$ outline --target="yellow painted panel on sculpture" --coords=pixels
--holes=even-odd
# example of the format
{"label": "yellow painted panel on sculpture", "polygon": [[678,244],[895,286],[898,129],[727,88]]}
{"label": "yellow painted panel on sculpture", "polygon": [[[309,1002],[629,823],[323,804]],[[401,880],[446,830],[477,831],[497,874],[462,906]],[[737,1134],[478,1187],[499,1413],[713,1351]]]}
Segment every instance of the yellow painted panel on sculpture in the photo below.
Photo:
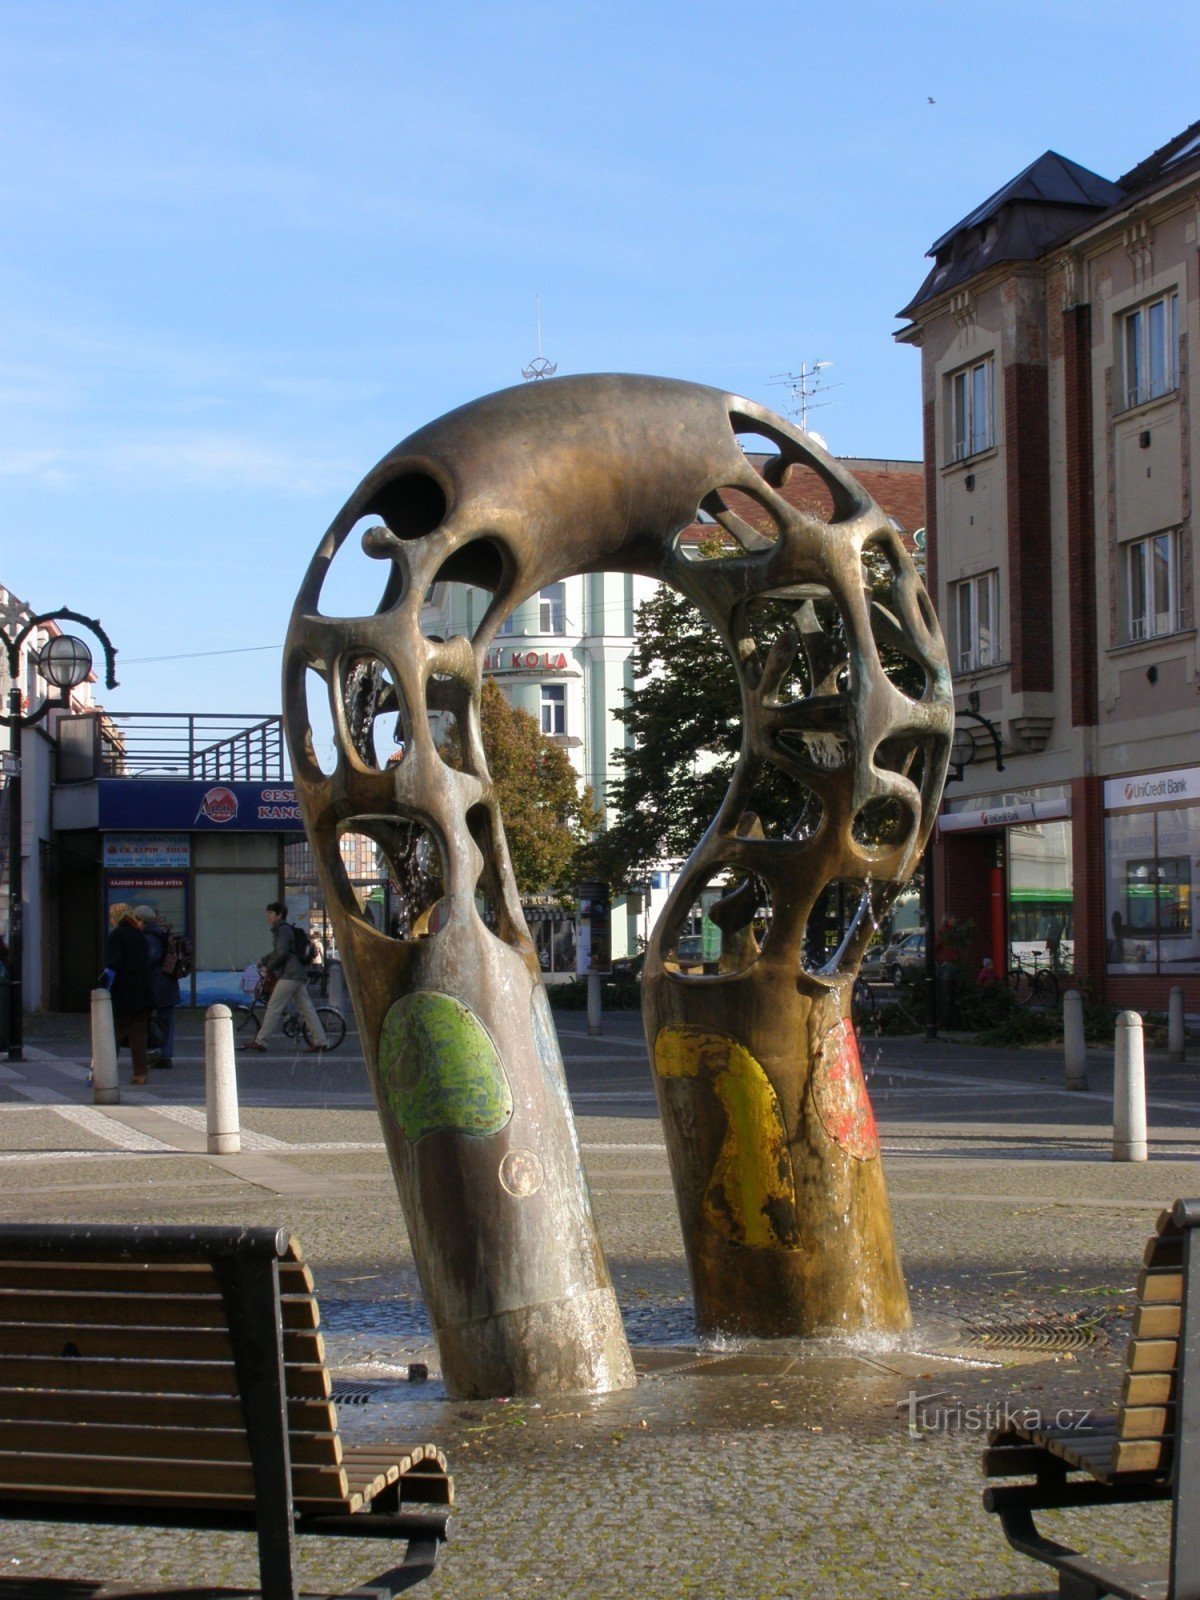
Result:
{"label": "yellow painted panel on sculpture", "polygon": [[701,1203],[706,1222],[731,1242],[765,1248],[798,1248],[800,1242],[796,1213],[795,1182],[787,1136],[777,1096],[762,1066],[736,1039],[720,1033],[684,1026],[665,1026],[655,1040],[655,1067],[663,1078],[691,1078],[709,1082],[724,1111],[724,1136]]}

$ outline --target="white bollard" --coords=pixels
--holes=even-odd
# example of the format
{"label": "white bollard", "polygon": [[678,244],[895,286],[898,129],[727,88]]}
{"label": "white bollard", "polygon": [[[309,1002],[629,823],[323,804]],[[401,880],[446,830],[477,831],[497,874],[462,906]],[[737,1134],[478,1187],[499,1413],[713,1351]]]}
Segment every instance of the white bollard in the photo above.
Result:
{"label": "white bollard", "polygon": [[603,1035],[601,976],[596,973],[587,973],[587,1031],[590,1037]]}
{"label": "white bollard", "polygon": [[109,991],[103,987],[91,990],[91,1027],[93,1096],[95,1104],[115,1104],[120,1102],[115,1032]]}
{"label": "white bollard", "polygon": [[1147,1161],[1146,1106],[1142,1017],[1137,1012],[1125,1010],[1117,1018],[1115,1040],[1113,1130],[1113,1161]]}
{"label": "white bollard", "polygon": [[1063,1000],[1063,1022],[1065,1073],[1065,1087],[1069,1090],[1088,1090],[1082,996],[1078,990],[1072,989],[1067,992]]}
{"label": "white bollard", "polygon": [[341,961],[334,961],[330,963],[328,971],[327,1002],[337,1010],[344,1012],[346,1008],[346,999],[343,967]]}
{"label": "white bollard", "polygon": [[205,1042],[207,1128],[207,1148],[209,1153],[225,1155],[240,1153],[241,1148],[234,1044],[231,1011],[227,1005],[214,1004],[206,1011]]}
{"label": "white bollard", "polygon": [[1185,1053],[1184,1000],[1182,987],[1177,985],[1172,987],[1169,993],[1168,1014],[1168,1051],[1172,1059],[1183,1061]]}

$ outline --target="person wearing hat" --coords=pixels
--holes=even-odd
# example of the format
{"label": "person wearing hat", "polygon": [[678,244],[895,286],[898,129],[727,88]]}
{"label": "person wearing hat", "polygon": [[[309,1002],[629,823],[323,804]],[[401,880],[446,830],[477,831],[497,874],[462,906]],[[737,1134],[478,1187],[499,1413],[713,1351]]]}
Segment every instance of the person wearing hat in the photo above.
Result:
{"label": "person wearing hat", "polygon": [[111,973],[110,990],[117,1044],[128,1043],[132,1060],[134,1086],[147,1084],[147,1049],[149,1021],[154,1002],[148,945],[136,913],[128,904],[117,902],[109,909],[110,929],[105,952],[106,971]]}
{"label": "person wearing hat", "polygon": [[175,1021],[175,1011],[180,999],[180,985],[177,977],[164,972],[163,965],[171,929],[165,919],[152,907],[144,905],[136,908],[133,914],[142,927],[148,946],[154,1002],[154,1015],[158,1031],[158,1054],[152,1064],[156,1069],[172,1068]]}

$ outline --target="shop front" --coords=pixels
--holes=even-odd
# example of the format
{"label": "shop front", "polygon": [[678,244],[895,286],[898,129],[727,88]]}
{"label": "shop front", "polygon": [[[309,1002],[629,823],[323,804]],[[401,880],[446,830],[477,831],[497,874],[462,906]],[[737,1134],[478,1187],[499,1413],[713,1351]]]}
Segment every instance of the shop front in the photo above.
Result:
{"label": "shop front", "polygon": [[[58,849],[96,863],[92,894],[78,876],[73,900],[59,907],[59,920],[66,926],[84,919],[91,924],[86,945],[102,950],[113,905],[148,906],[194,943],[196,970],[184,984],[180,1004],[199,1006],[241,1000],[241,972],[270,947],[265,905],[284,896],[284,846],[299,836],[302,825],[294,789],[288,781],[227,781],[106,778],[58,792],[54,830]],[[68,1008],[83,1005],[97,973],[74,964],[61,974],[61,992]],[[307,905],[288,905],[293,916],[305,922]]]}
{"label": "shop front", "polygon": [[938,823],[942,915],[975,927],[971,953],[990,956],[998,971],[1006,971],[1018,962],[1030,968],[1051,965],[1060,970],[1072,970],[1075,940],[1071,800],[1066,786],[1047,786],[1036,790],[952,799]]}
{"label": "shop front", "polygon": [[1200,766],[1129,775],[1107,780],[1104,785],[1104,839],[1106,874],[1106,969],[1110,997],[1117,1005],[1165,1007],[1170,988],[1179,982],[1191,1009],[1200,1001],[1200,931],[1197,927],[1193,889],[1200,874]]}

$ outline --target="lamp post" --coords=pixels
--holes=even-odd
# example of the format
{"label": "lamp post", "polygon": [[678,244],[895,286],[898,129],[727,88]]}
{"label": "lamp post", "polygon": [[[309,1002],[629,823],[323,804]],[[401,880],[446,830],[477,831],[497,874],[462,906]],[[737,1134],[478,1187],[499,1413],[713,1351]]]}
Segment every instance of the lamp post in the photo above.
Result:
{"label": "lamp post", "polygon": [[[922,901],[922,912],[925,924],[926,1036],[931,1040],[937,1037],[938,1025],[937,964],[935,931],[934,848],[937,829],[936,825],[929,838],[925,855]],[[977,752],[973,729],[956,725],[951,750],[950,769],[945,780],[947,784],[962,781],[964,769],[975,760]],[[971,690],[966,708],[956,714],[965,717],[986,730],[992,741],[996,771],[1004,771],[1000,733],[995,723],[980,713],[980,692]]]}
{"label": "lamp post", "polygon": [[106,662],[106,687],[116,688],[115,650],[98,621],[64,608],[31,617],[13,633],[2,629],[10,683],[8,713],[0,716],[0,723],[12,730],[5,768],[9,803],[9,922],[10,1016],[8,1060],[23,1061],[23,959],[22,764],[21,731],[41,721],[53,709],[69,707],[71,691],[86,679],[92,667],[92,653],[87,643],[73,635],[59,634],[49,640],[35,658],[38,674],[58,693],[40,697],[28,710],[22,711],[21,674],[21,649],[31,632],[48,623],[68,619],[86,627],[102,644]]}

